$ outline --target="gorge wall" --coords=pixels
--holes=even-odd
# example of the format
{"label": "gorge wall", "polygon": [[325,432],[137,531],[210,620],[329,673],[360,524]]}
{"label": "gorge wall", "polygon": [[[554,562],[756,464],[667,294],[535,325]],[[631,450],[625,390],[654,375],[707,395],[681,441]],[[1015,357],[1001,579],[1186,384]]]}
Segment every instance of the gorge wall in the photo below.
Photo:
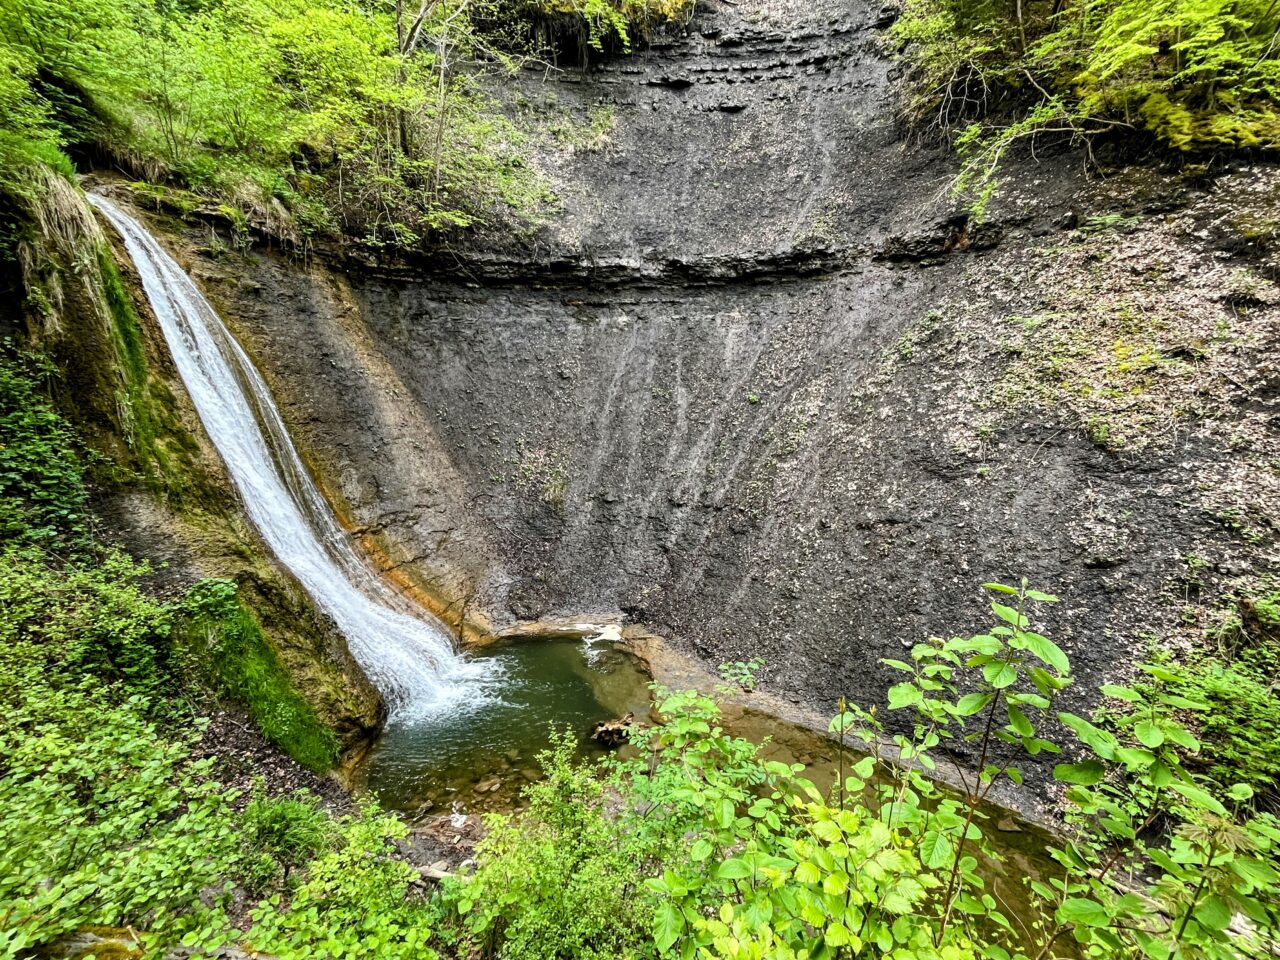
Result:
{"label": "gorge wall", "polygon": [[1196,643],[1224,591],[1276,569],[1278,411],[1275,169],[1258,167],[1185,172],[1138,167],[1087,180],[1070,151],[1018,161],[987,223],[972,227],[945,196],[952,161],[895,121],[895,85],[871,5],[707,1],[686,35],[594,68],[525,76],[510,108],[539,130],[567,119],[577,134],[541,137],[536,159],[559,199],[538,227],[517,237],[476,237],[416,266],[230,249],[223,223],[153,218],[262,369],[309,464],[359,536],[399,575],[431,592],[450,616],[491,632],[532,620],[617,619],[658,632],[711,664],[763,655],[765,684],[790,700],[829,710],[838,696],[877,703],[891,677],[878,663],[933,633],[971,630],[985,622],[979,583],[1023,577],[1065,599],[1045,621],[1086,681],[1119,675],[1152,643]]}

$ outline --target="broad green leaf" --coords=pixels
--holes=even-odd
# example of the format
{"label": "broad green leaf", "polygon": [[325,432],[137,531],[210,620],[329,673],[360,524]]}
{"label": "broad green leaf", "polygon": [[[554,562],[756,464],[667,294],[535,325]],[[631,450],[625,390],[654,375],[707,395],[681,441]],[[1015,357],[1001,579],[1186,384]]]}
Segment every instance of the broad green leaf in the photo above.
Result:
{"label": "broad green leaf", "polygon": [[1134,728],[1134,734],[1143,745],[1152,748],[1158,747],[1165,742],[1165,734],[1161,725],[1156,721],[1149,719],[1144,719],[1136,724]]}
{"label": "broad green leaf", "polygon": [[722,879],[743,879],[752,875],[753,871],[750,865],[744,860],[740,858],[732,858],[722,862],[717,870],[717,876]]}
{"label": "broad green leaf", "polygon": [[987,663],[983,668],[984,679],[996,689],[1002,689],[1012,684],[1017,679],[1017,670],[1013,664],[1001,661]]}
{"label": "broad green leaf", "polygon": [[1118,744],[1114,736],[1109,733],[1098,728],[1086,720],[1075,715],[1065,712],[1060,712],[1057,717],[1063,724],[1071,728],[1077,735],[1082,742],[1088,746],[1104,760],[1114,759]]}
{"label": "broad green leaf", "polygon": [[842,896],[848,888],[848,876],[842,872],[837,871],[826,875],[823,879],[822,884],[823,892],[832,896]]}
{"label": "broad green leaf", "polygon": [[1229,788],[1228,795],[1231,799],[1243,802],[1251,799],[1254,794],[1253,788],[1247,784],[1243,783],[1235,783]]}
{"label": "broad green leaf", "polygon": [[1210,929],[1218,931],[1225,930],[1230,923],[1232,916],[1232,911],[1225,901],[1216,894],[1212,894],[1194,908],[1193,915],[1197,921]]}
{"label": "broad green leaf", "polygon": [[1020,632],[1010,644],[1016,647],[1028,651],[1044,663],[1052,667],[1060,674],[1067,674],[1070,669],[1069,659],[1063,650],[1051,640],[1037,633],[1031,632]]}
{"label": "broad green leaf", "polygon": [[841,922],[833,922],[825,926],[822,932],[825,941],[828,946],[838,948],[849,944],[852,938],[850,931]]}
{"label": "broad green leaf", "polygon": [[1060,782],[1088,786],[1099,783],[1105,775],[1105,769],[1102,763],[1095,760],[1091,760],[1078,764],[1059,764],[1055,766],[1053,772],[1054,778]]}
{"label": "broad green leaf", "polygon": [[892,686],[888,692],[888,708],[894,710],[912,706],[922,702],[922,691],[913,683],[905,682]]}
{"label": "broad green leaf", "polygon": [[797,865],[794,875],[796,881],[805,884],[815,884],[819,882],[821,878],[821,874],[817,865],[810,861],[803,861]]}
{"label": "broad green leaf", "polygon": [[1194,752],[1200,750],[1200,742],[1183,725],[1170,721],[1163,721],[1162,728],[1165,736],[1168,741],[1187,750]]}
{"label": "broad green leaf", "polygon": [[1102,905],[1091,899],[1076,897],[1072,897],[1065,900],[1055,913],[1059,922],[1079,924],[1094,927],[1106,927],[1110,922],[1110,918],[1106,910]]}
{"label": "broad green leaf", "polygon": [[685,919],[683,914],[672,900],[664,900],[659,905],[654,913],[653,936],[656,944],[661,952],[669,951],[685,929]]}
{"label": "broad green leaf", "polygon": [[922,862],[930,869],[939,869],[950,864],[953,857],[953,848],[949,838],[934,829],[926,832],[920,842],[919,853]]}
{"label": "broad green leaf", "polygon": [[954,713],[961,717],[971,716],[980,712],[991,702],[995,695],[989,693],[971,693],[964,696],[957,702],[954,708]]}
{"label": "broad green leaf", "polygon": [[1185,781],[1177,781],[1171,784],[1171,788],[1196,806],[1222,816],[1228,814],[1224,806],[1216,799],[1200,787]]}
{"label": "broad green leaf", "polygon": [[1007,709],[1011,727],[1020,735],[1028,738],[1034,734],[1034,727],[1024,713],[1014,705],[1010,704]]}
{"label": "broad green leaf", "polygon": [[996,614],[1000,618],[1015,627],[1020,629],[1026,627],[1029,623],[1025,616],[1020,615],[1017,610],[997,602],[993,602],[990,607]]}
{"label": "broad green leaf", "polygon": [[1141,702],[1143,698],[1141,694],[1128,687],[1108,683],[1101,686],[1100,689],[1103,694],[1110,697],[1136,703]]}

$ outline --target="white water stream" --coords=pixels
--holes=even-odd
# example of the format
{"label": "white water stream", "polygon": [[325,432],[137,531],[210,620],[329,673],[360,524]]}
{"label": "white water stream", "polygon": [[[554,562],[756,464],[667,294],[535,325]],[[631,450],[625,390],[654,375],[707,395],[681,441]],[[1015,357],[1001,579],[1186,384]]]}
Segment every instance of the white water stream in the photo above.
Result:
{"label": "white water stream", "polygon": [[346,638],[351,651],[389,703],[393,719],[403,721],[434,714],[446,708],[470,707],[486,697],[488,668],[455,652],[450,632],[437,619],[396,592],[355,549],[303,465],[261,375],[194,283],[141,224],[99,194],[88,198],[122,235],[185,385],[208,434],[227,467],[248,514],[275,556],[295,577],[319,607],[330,615]]}

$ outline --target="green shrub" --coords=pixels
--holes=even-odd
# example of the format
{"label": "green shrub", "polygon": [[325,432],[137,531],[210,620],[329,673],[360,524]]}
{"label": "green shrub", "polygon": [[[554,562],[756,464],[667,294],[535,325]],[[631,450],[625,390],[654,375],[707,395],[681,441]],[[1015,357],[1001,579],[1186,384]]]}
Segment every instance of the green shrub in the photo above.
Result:
{"label": "green shrub", "polygon": [[907,110],[916,119],[950,129],[968,128],[959,140],[967,161],[958,185],[980,209],[997,184],[1001,159],[1012,141],[1041,134],[1086,136],[1141,128],[1169,148],[1181,151],[1280,148],[1280,50],[1274,39],[1280,26],[1280,10],[1268,0],[1164,0],[1154,3],[1137,0],[1027,0],[999,5],[985,0],[909,0],[890,34],[911,69]]}
{"label": "green shrub", "polygon": [[164,941],[207,926],[225,927],[223,911],[236,849],[227,807],[234,796],[207,778],[211,760],[189,761],[189,736],[172,734],[145,717],[156,707],[125,687],[52,664],[38,641],[8,638],[0,646],[0,827],[0,954],[21,956],[85,925],[138,925]]}
{"label": "green shrub", "polygon": [[168,607],[145,594],[138,583],[150,570],[118,552],[107,553],[101,558],[65,563],[33,547],[9,547],[0,554],[5,571],[0,577],[0,643],[28,647],[48,669],[115,685],[131,694],[154,696],[170,685],[167,667],[172,615]]}
{"label": "green shrub", "polygon": [[1209,632],[1220,644],[1217,656],[1202,656],[1177,669],[1168,687],[1174,692],[1206,707],[1189,718],[1194,729],[1204,744],[1204,751],[1193,761],[1198,768],[1224,788],[1238,782],[1247,783],[1270,807],[1280,807],[1280,743],[1275,734],[1280,728],[1280,592],[1261,592],[1236,598],[1221,624]]}
{"label": "green shrub", "polygon": [[[367,803],[356,816],[329,821],[307,797],[255,798],[240,818],[204,761],[191,760],[189,739],[146,719],[146,698],[50,665],[38,643],[0,643],[0,945],[9,953],[27,954],[86,924],[132,925],[154,953],[180,939],[203,956],[230,942],[287,960],[313,957],[424,960],[444,955],[506,958],[653,957],[835,960],[852,956],[923,960],[1030,960],[1084,955],[1102,960],[1223,960],[1266,955],[1278,933],[1280,822],[1254,809],[1247,784],[1218,789],[1186,766],[1200,744],[1179,718],[1202,706],[1170,690],[1180,673],[1149,664],[1144,689],[1107,684],[1101,693],[1120,707],[1113,732],[1054,707],[1072,677],[1065,653],[1029,623],[1032,607],[1056,599],[1032,590],[989,585],[999,595],[990,629],[967,639],[932,639],[887,665],[903,676],[889,691],[887,708],[907,720],[889,735],[874,712],[843,704],[830,729],[838,739],[866,748],[825,795],[804,778],[805,767],[763,759],[758,745],[725,733],[716,699],[693,692],[659,693],[660,724],[635,732],[637,755],[599,768],[574,764],[568,736],[543,758],[548,780],[530,788],[527,814],[493,818],[472,872],[447,879],[438,895],[427,895],[398,851],[407,827]],[[1011,870],[989,842],[983,801],[1000,781],[1021,780],[1017,765],[1025,756],[1058,756],[1040,729],[1051,718],[1073,733],[1072,756],[1053,770],[1066,789],[1069,833],[1049,848],[1061,871],[1028,879],[1029,907],[1013,918],[993,894],[992,873]],[[255,886],[282,887],[259,901],[243,930],[226,913],[232,894]],[[946,791],[926,775],[945,763],[962,782],[961,792]],[[980,761],[970,768],[954,763],[948,749],[965,743]]]}
{"label": "green shrub", "polygon": [[637,867],[658,857],[669,838],[618,829],[601,807],[605,786],[592,770],[575,765],[576,738],[567,731],[554,739],[554,747],[539,757],[546,779],[528,788],[529,812],[520,818],[494,814],[486,818],[487,835],[475,851],[480,867],[460,882],[446,888],[445,901],[461,916],[463,942],[487,954],[517,960],[605,960],[647,953],[652,910],[641,891]]}
{"label": "green shrub", "polygon": [[289,886],[291,872],[317,856],[335,841],[335,823],[305,790],[286,797],[272,798],[265,796],[260,780],[255,786],[253,798],[246,808],[243,817],[243,841],[247,883],[254,892],[262,892],[276,886]]}
{"label": "green shrub", "polygon": [[1280,727],[1280,702],[1275,685],[1280,660],[1273,660],[1270,673],[1261,675],[1246,666],[1216,663],[1199,664],[1181,671],[1178,680],[1170,686],[1185,698],[1205,704],[1207,709],[1195,717],[1195,728],[1206,748],[1197,766],[1220,785],[1226,786],[1238,782],[1245,782],[1273,805],[1280,801],[1280,742],[1276,735]]}
{"label": "green shrub", "polygon": [[339,960],[434,960],[439,954],[430,946],[440,912],[436,903],[410,892],[418,873],[395,855],[395,843],[405,837],[406,829],[399,819],[379,813],[374,805],[365,804],[357,817],[342,820],[341,837],[334,847],[309,864],[305,878],[293,892],[286,906],[278,895],[267,899],[253,913],[253,925],[247,937],[255,950],[286,960],[307,960],[319,956]]}
{"label": "green shrub", "polygon": [[48,362],[32,355],[18,354],[8,341],[2,347],[8,356],[0,357],[0,534],[7,543],[51,543],[83,540],[87,533],[86,494],[82,449],[75,434],[37,385],[54,373]]}

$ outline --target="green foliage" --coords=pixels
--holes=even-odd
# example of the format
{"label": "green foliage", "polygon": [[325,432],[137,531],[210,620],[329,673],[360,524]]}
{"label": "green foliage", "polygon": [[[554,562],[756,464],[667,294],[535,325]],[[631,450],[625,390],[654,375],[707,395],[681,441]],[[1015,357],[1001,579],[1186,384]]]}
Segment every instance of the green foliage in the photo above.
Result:
{"label": "green foliage", "polygon": [[[175,639],[183,651],[184,668],[219,693],[245,705],[267,737],[308,768],[322,772],[335,766],[340,743],[295,689],[252,614],[237,597],[234,583],[224,580],[201,581],[178,603],[164,603],[150,598],[140,584],[151,571],[118,551],[101,551],[89,537],[82,449],[75,434],[36,384],[52,370],[39,358],[23,356],[0,362],[0,530],[6,538],[0,587],[0,639],[32,645],[46,664],[126,685],[131,691],[151,696],[178,683],[170,666]],[[125,342],[125,364],[142,363],[139,344]],[[126,371],[126,383],[135,384],[145,377],[145,367]]]}
{"label": "green foliage", "polygon": [[264,735],[309,770],[324,771],[336,765],[341,747],[334,733],[320,722],[314,710],[292,686],[290,678],[266,639],[254,615],[237,596],[235,583],[225,579],[207,579],[195,585],[180,604],[176,638],[189,671],[219,694],[245,706]]}
{"label": "green foliage", "polygon": [[[553,936],[563,930],[564,881],[540,886],[523,840],[531,834],[569,843],[580,832],[593,837],[587,861],[624,849],[652,917],[648,945],[628,936],[612,943],[613,955],[718,958],[825,958],[868,956],[1012,960],[1084,954],[1101,958],[1237,957],[1259,949],[1276,931],[1280,876],[1272,865],[1280,843],[1280,824],[1250,809],[1250,788],[1238,784],[1220,792],[1188,770],[1184,760],[1200,746],[1178,717],[1196,705],[1162,688],[1149,698],[1127,687],[1105,686],[1104,695],[1134,705],[1116,735],[1054,708],[1071,679],[1066,653],[1029,623],[1031,608],[1057,599],[1028,588],[991,584],[993,625],[982,635],[916,644],[907,660],[885,662],[905,677],[888,692],[889,709],[909,719],[890,735],[873,712],[842,704],[831,731],[868,752],[845,766],[828,796],[803,779],[804,767],[763,759],[757,745],[725,734],[716,700],[696,693],[658,693],[662,723],[635,735],[640,758],[611,764],[605,793],[564,757],[552,770],[551,802],[541,799],[523,834],[501,820],[473,875],[459,880],[446,897],[468,924],[468,947],[493,956],[568,956]],[[1013,916],[992,893],[991,872],[1007,869],[984,831],[984,802],[999,781],[1021,782],[1018,760],[1060,752],[1040,729],[1057,723],[1075,735],[1074,761],[1058,763],[1055,774],[1066,786],[1071,834],[1051,851],[1062,873],[1028,878],[1029,905]],[[601,896],[628,929],[640,914],[615,905],[617,885],[604,884]],[[926,774],[945,762],[963,789],[951,793]],[[1227,923],[1237,913],[1247,918],[1253,932],[1227,933]],[[505,939],[512,918],[536,939]],[[1165,685],[1177,676],[1152,666],[1152,681]],[[963,750],[974,762],[966,767],[951,759]]]}
{"label": "green foliage", "polygon": [[[1280,10],[1268,0],[1066,0],[1027,0],[999,5],[985,0],[908,0],[902,17],[890,33],[913,71],[908,110],[918,120],[930,120],[947,129],[972,124],[959,139],[967,161],[957,187],[981,208],[996,188],[1001,157],[1013,141],[1046,132],[1086,137],[1112,129],[1143,128],[1170,148],[1185,151],[1227,148],[1274,149],[1280,146],[1280,49],[1274,40],[1280,25]],[[1020,102],[1025,106],[1000,123],[982,119],[998,103]]]}
{"label": "green foliage", "polygon": [[1205,709],[1192,715],[1191,723],[1206,748],[1193,764],[1223,788],[1242,781],[1273,806],[1280,804],[1280,745],[1275,734],[1280,728],[1280,700],[1276,696],[1275,681],[1280,662],[1273,652],[1268,665],[1246,661],[1231,663],[1208,661],[1178,670],[1167,687],[1178,696],[1204,705]]}
{"label": "green foliage", "polygon": [[48,362],[29,355],[15,355],[11,342],[3,345],[7,357],[0,357],[0,533],[9,544],[22,542],[46,544],[82,540],[87,533],[86,496],[82,450],[74,433],[62,419],[46,395],[37,386],[54,372]]}
{"label": "green foliage", "polygon": [[602,808],[603,784],[589,769],[573,766],[577,738],[567,732],[553,738],[554,748],[539,756],[546,779],[529,788],[530,811],[519,819],[493,814],[486,819],[487,835],[475,851],[480,868],[446,890],[445,901],[461,918],[460,934],[467,945],[513,960],[611,960],[645,951],[652,911],[639,892],[635,865],[655,855],[650,835],[618,830]]}
{"label": "green foliage", "polygon": [[244,811],[242,837],[245,861],[246,881],[252,890],[261,892],[273,887],[288,887],[292,870],[311,860],[329,847],[335,839],[335,824],[306,791],[290,796],[275,798],[266,796],[260,781],[255,786],[252,799]]}
{"label": "green foliage", "polygon": [[[146,718],[156,707],[124,682],[113,683],[51,657],[47,645],[74,628],[49,624],[44,637],[12,632],[14,612],[33,617],[41,613],[24,603],[31,598],[6,575],[0,615],[6,634],[0,647],[0,858],[0,953],[18,956],[87,924],[143,924],[163,938],[221,922],[226,890],[226,865],[234,860],[235,844],[227,821],[227,805],[233,797],[207,778],[210,760],[188,762],[189,736],[168,733]],[[20,569],[18,581],[31,574]]]}
{"label": "green foliage", "polygon": [[[1188,762],[1224,789],[1238,782],[1250,786],[1261,803],[1274,809],[1280,806],[1280,744],[1275,735],[1280,726],[1280,700],[1275,689],[1280,672],[1280,592],[1261,589],[1256,593],[1247,592],[1233,601],[1220,626],[1210,632],[1220,641],[1217,655],[1195,657],[1185,665],[1174,665],[1167,656],[1157,659],[1157,666],[1169,673],[1162,684],[1167,692],[1202,706],[1185,717],[1205,748]],[[1151,683],[1134,684],[1146,698],[1156,694]]]}
{"label": "green foliage", "polygon": [[634,38],[648,38],[655,29],[666,24],[688,24],[696,5],[695,0],[535,0],[535,7],[544,15],[569,14],[579,17],[587,30],[587,44],[598,52],[604,50],[606,42],[614,40],[625,50],[630,50]]}
{"label": "green foliage", "polygon": [[413,21],[402,7],[353,5],[334,0],[227,0],[179,6],[154,0],[0,0],[0,92],[11,95],[0,117],[0,192],[26,189],[24,170],[41,159],[71,173],[55,151],[66,144],[94,143],[149,179],[177,179],[236,213],[284,233],[343,232],[372,245],[415,245],[430,233],[491,219],[506,209],[538,202],[542,191],[521,162],[518,137],[486,97],[473,69],[481,64],[512,65],[476,31],[475,22],[492,14],[489,0],[447,0],[423,5]]}
{"label": "green foliage", "polygon": [[34,547],[6,547],[0,557],[5,571],[0,580],[0,644],[14,647],[37,670],[66,670],[77,676],[91,677],[98,683],[117,684],[134,694],[155,695],[167,686],[166,663],[172,617],[170,608],[145,595],[138,582],[150,569],[118,552],[107,553],[97,560],[63,563]]}
{"label": "green foliage", "polygon": [[247,937],[255,950],[286,960],[309,960],[319,955],[334,960],[432,960],[439,955],[429,946],[439,914],[438,905],[410,891],[418,872],[395,856],[395,842],[405,837],[406,829],[399,819],[381,814],[373,805],[364,805],[358,816],[340,822],[341,836],[332,848],[310,863],[305,878],[292,893],[286,906],[279,895],[272,896],[253,911],[253,925]]}
{"label": "green foliage", "polygon": [[759,657],[754,657],[746,661],[735,661],[721,665],[719,671],[722,678],[727,683],[735,685],[748,693],[755,688],[757,681],[757,674],[764,665],[765,661]]}

